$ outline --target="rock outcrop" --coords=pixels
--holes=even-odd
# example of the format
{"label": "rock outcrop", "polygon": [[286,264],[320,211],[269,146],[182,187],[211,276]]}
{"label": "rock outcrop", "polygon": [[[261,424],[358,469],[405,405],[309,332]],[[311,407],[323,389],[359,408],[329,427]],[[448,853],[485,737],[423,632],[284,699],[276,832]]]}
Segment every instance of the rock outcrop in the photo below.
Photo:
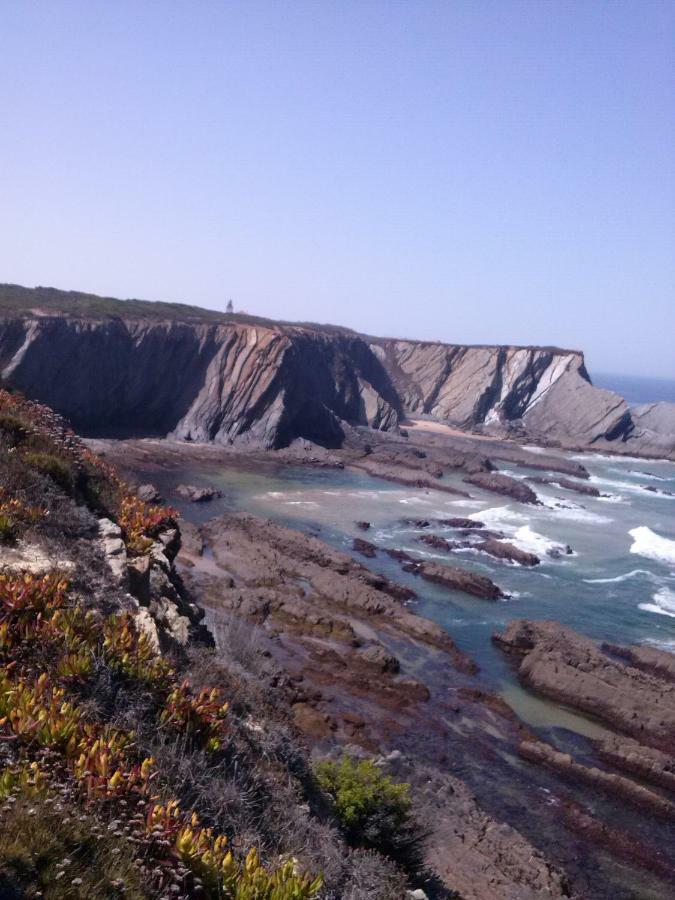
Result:
{"label": "rock outcrop", "polygon": [[0,320],[0,373],[3,379],[33,398],[40,399],[68,418],[81,433],[92,434],[172,435],[178,439],[224,443],[243,440],[267,447],[282,447],[300,436],[327,445],[340,445],[344,436],[342,421],[386,430],[397,426],[400,405],[386,373],[363,339],[352,334],[291,326],[193,323],[123,319],[85,320],[54,316]]}
{"label": "rock outcrop", "polygon": [[[648,658],[649,671],[627,664],[602,652],[595,642],[555,622],[531,622],[519,620],[509,623],[503,634],[494,636],[495,643],[503,649],[522,658],[518,670],[521,681],[535,691],[603,721],[618,731],[658,750],[672,754],[675,750],[675,683],[651,673],[660,669],[668,671],[670,654],[652,648]],[[628,659],[632,660],[628,649]]]}

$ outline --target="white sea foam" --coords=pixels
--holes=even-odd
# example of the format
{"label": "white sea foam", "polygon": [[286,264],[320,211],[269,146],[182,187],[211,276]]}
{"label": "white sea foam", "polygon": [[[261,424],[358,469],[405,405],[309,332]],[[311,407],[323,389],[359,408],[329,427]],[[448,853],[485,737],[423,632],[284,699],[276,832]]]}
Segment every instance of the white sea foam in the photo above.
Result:
{"label": "white sea foam", "polygon": [[[633,470],[629,470],[628,474],[637,477],[645,478],[649,480],[665,481],[667,479],[662,476],[652,473],[645,471]],[[619,474],[624,474],[623,470],[615,469],[610,470]]]}
{"label": "white sea foam", "polygon": [[526,552],[531,552],[541,557],[546,556],[566,555],[566,545],[553,540],[533,530],[530,526],[530,518],[527,514],[512,508],[509,504],[488,509],[480,513],[471,514],[469,518],[485,522],[488,527],[500,530],[505,534],[507,539]]}
{"label": "white sea foam", "polygon": [[649,638],[644,641],[644,643],[666,652],[675,653],[675,640],[663,640]]}
{"label": "white sea foam", "polygon": [[527,450],[529,452],[534,454],[543,455],[548,452],[546,448],[539,447],[532,445],[523,445],[523,449]]}
{"label": "white sea foam", "polygon": [[470,514],[469,518],[484,522],[488,527],[504,527],[507,522],[527,522],[530,516],[514,509],[508,504],[502,506],[489,508],[482,511]]}
{"label": "white sea foam", "polygon": [[599,502],[610,503],[627,503],[628,501],[622,495],[618,494],[608,494],[604,493],[599,497],[593,498]]}
{"label": "white sea foam", "polygon": [[645,603],[639,604],[639,608],[646,611],[675,618],[675,592],[669,588],[663,587],[656,592],[653,596],[653,603]]}
{"label": "white sea foam", "polygon": [[547,499],[540,498],[544,507],[548,513],[558,519],[562,519],[570,521],[598,524],[607,524],[613,521],[612,518],[595,513],[578,504],[565,500],[564,504],[553,502]]}
{"label": "white sea foam", "polygon": [[513,535],[512,540],[514,544],[525,551],[534,553],[539,556],[550,556],[567,555],[567,546],[552,540],[543,535],[532,530],[527,524],[517,529]]}
{"label": "white sea foam", "polygon": [[675,566],[675,541],[659,535],[647,526],[640,526],[628,531],[634,542],[631,547],[630,552],[664,563]]}
{"label": "white sea foam", "polygon": [[652,581],[660,582],[660,579],[648,570],[636,569],[616,577],[608,578],[583,579],[585,583],[592,584],[601,584],[620,583],[639,576],[643,576]]}
{"label": "white sea foam", "polygon": [[398,502],[405,505],[416,504],[428,505],[433,501],[424,497],[414,496],[411,497],[407,497],[401,498]]}
{"label": "white sea foam", "polygon": [[661,499],[675,499],[675,496],[658,490],[654,491],[635,483],[599,477],[600,476],[592,476],[590,481],[595,484],[609,487],[619,491],[628,492],[650,497]]}

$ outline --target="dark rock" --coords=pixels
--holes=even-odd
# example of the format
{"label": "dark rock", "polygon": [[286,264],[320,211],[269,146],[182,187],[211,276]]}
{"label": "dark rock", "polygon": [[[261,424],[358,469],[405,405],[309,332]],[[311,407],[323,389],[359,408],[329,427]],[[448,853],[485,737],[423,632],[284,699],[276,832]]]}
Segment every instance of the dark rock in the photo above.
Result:
{"label": "dark rock", "polygon": [[535,554],[525,551],[506,541],[496,540],[489,538],[471,545],[477,550],[486,553],[495,558],[514,562],[523,566],[530,567],[536,566],[541,562]]}
{"label": "dark rock", "polygon": [[600,497],[601,493],[596,487],[563,477],[547,476],[530,476],[527,480],[533,483],[557,486],[583,495],[595,497]]}
{"label": "dark rock", "polygon": [[450,518],[439,519],[438,523],[444,526],[461,529],[481,529],[485,527],[485,523],[470,518],[460,517],[454,517]]}
{"label": "dark rock", "polygon": [[408,556],[407,561],[403,558],[402,567],[405,571],[419,576],[425,580],[435,583],[447,588],[490,600],[497,600],[505,596],[501,589],[489,578],[455,566],[441,565],[426,561],[413,560]]}
{"label": "dark rock", "polygon": [[367,558],[374,558],[377,553],[377,548],[371,543],[360,538],[354,538],[352,544],[352,549]]}
{"label": "dark rock", "polygon": [[523,482],[502,474],[494,473],[479,473],[465,477],[464,482],[501,495],[512,497],[520,502],[533,504],[538,502],[536,493]]}
{"label": "dark rock", "polygon": [[399,660],[382,646],[377,644],[372,644],[357,651],[357,656],[359,660],[376,669],[381,672],[399,673],[400,667]]}
{"label": "dark rock", "polygon": [[356,527],[363,531],[368,531],[371,527],[371,523],[366,521],[358,521],[355,523]]}
{"label": "dark rock", "polygon": [[441,537],[433,534],[425,534],[418,537],[417,540],[435,549],[447,552],[460,546],[457,542],[452,543]]}
{"label": "dark rock", "polygon": [[646,809],[659,816],[667,818],[675,818],[675,804],[665,799],[652,790],[638,784],[623,776],[605,772],[595,767],[588,767],[578,763],[569,754],[558,751],[550,745],[539,741],[523,741],[519,747],[519,753],[523,758],[547,767],[569,779],[600,791]]}

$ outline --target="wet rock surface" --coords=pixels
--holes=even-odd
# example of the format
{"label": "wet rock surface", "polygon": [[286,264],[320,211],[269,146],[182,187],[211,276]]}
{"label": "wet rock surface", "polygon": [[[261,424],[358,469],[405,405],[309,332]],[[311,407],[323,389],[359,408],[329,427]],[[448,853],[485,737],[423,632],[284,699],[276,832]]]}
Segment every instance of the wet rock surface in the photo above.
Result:
{"label": "wet rock surface", "polygon": [[359,538],[354,538],[352,545],[352,549],[367,558],[374,558],[377,554],[377,549],[374,544]]}
{"label": "wet rock surface", "polygon": [[[456,745],[459,735],[444,723],[449,714],[472,742],[474,755],[485,752],[497,733],[513,746],[522,732],[517,719],[503,701],[471,686],[475,664],[459,652],[442,629],[401,606],[392,583],[368,571],[351,557],[290,529],[242,513],[215,518],[189,537],[179,559],[192,589],[200,595],[217,640],[243,617],[255,626],[258,643],[268,655],[270,677],[277,686],[285,685],[296,726],[321,748],[336,742],[379,752],[397,748],[389,771],[411,783],[416,802],[434,824],[425,857],[447,884],[467,898],[558,898],[575,896],[565,875],[522,835],[482,808],[469,787],[439,764],[441,748]],[[410,660],[421,653],[425,656],[424,679],[410,665]],[[421,760],[436,760],[428,769]]]}
{"label": "wet rock surface", "polygon": [[532,489],[522,482],[500,473],[478,473],[464,478],[465,482],[491,492],[510,497],[522,503],[533,504],[537,502],[537,495]]}
{"label": "wet rock surface", "polygon": [[531,483],[556,486],[582,495],[594,497],[601,497],[601,492],[595,486],[563,477],[545,476],[529,476],[527,480]]}
{"label": "wet rock surface", "polygon": [[463,534],[472,536],[472,540],[450,541],[437,535],[427,534],[419,536],[417,540],[435,549],[447,552],[471,550],[488,554],[494,558],[511,562],[528,567],[537,566],[541,560],[534,554],[527,552],[507,541],[501,540],[499,535],[492,536],[489,532],[478,532],[478,540],[473,539],[474,532],[464,530]]}
{"label": "wet rock surface", "polygon": [[598,718],[614,728],[651,746],[671,753],[675,751],[675,684],[613,659],[602,651],[595,642],[555,622],[531,622],[520,620],[509,624],[501,635],[495,635],[494,641],[503,649],[521,658],[517,674],[525,684],[538,692]]}
{"label": "wet rock surface", "polygon": [[425,580],[449,589],[455,590],[488,600],[497,600],[505,596],[504,592],[489,578],[460,567],[448,565],[440,565],[433,562],[418,560],[405,551],[391,548],[384,551],[392,558],[400,562],[404,571],[420,577]]}

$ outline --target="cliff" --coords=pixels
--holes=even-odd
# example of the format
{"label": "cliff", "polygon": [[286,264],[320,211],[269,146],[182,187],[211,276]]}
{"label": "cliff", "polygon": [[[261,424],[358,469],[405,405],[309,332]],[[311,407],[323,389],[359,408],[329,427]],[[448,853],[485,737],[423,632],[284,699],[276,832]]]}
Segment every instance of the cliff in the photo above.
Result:
{"label": "cliff", "polygon": [[329,445],[338,445],[343,439],[342,421],[384,429],[396,427],[400,405],[384,369],[361,338],[344,333],[329,334],[302,327],[230,323],[214,324],[118,319],[84,319],[51,315],[0,320],[0,370],[4,381],[58,410],[86,434],[169,434],[182,439],[227,443],[236,440],[250,440],[267,447],[279,447],[299,436]]}
{"label": "cliff", "polygon": [[331,326],[279,323],[247,316],[227,315],[182,305],[124,301],[39,289],[0,286],[0,376],[9,384],[55,408],[85,434],[130,435],[170,435],[183,440],[248,443],[277,449],[300,437],[328,446],[339,446],[345,437],[345,423],[393,431],[403,416],[427,416],[460,428],[519,435],[572,447],[590,446],[665,456],[675,455],[675,431],[672,405],[662,404],[633,412],[619,395],[592,386],[581,353],[549,347],[467,346],[366,337]]}

